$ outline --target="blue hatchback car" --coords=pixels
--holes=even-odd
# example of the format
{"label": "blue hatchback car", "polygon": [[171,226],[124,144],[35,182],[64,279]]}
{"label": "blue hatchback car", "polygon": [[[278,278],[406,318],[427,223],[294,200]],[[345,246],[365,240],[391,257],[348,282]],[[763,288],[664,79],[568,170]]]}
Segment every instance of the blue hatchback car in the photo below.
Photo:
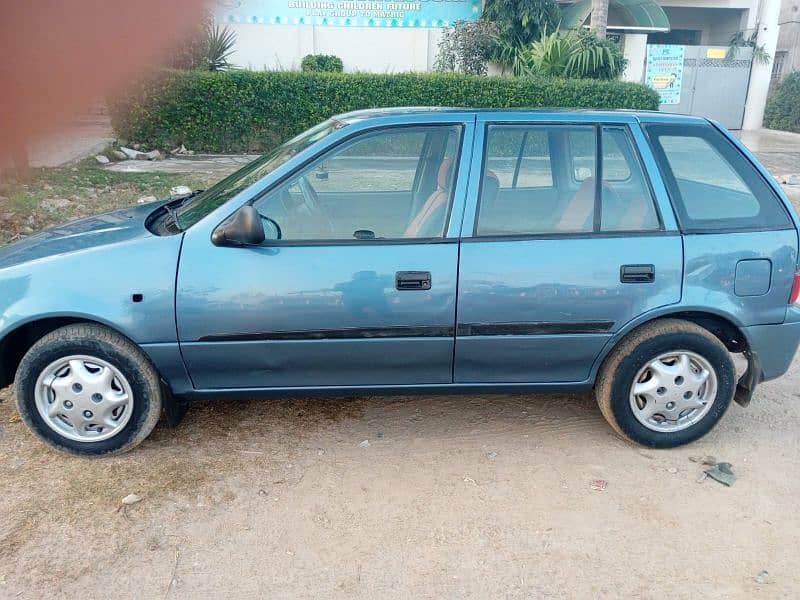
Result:
{"label": "blue hatchback car", "polygon": [[[639,444],[670,448],[700,438],[718,422],[733,399],[746,406],[757,384],[786,372],[800,340],[797,215],[777,184],[747,150],[722,127],[702,119],[653,113],[406,108],[355,112],[330,119],[291,140],[207,190],[183,198],[100,215],[44,231],[0,250],[0,386],[15,382],[18,409],[31,430],[56,449],[96,456],[130,449],[149,435],[163,411],[174,424],[192,399],[238,395],[532,392],[594,390],[602,413],[616,431]],[[749,367],[737,377],[731,354],[744,354]]]}

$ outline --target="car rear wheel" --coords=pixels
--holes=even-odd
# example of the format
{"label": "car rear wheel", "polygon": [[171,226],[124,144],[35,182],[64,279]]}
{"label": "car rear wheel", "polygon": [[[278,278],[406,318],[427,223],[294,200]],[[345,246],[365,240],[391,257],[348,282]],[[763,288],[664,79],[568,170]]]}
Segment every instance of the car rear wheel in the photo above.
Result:
{"label": "car rear wheel", "polygon": [[80,455],[105,455],[125,451],[141,443],[154,428],[161,413],[162,395],[159,377],[149,360],[134,343],[109,328],[95,324],[74,324],[56,330],[36,342],[22,359],[15,377],[17,404],[21,417],[32,431],[47,444],[59,450]]}
{"label": "car rear wheel", "polygon": [[620,343],[606,359],[599,375],[595,391],[601,412],[615,430],[628,439],[650,447],[669,448],[689,443],[708,433],[720,419],[730,404],[735,390],[735,368],[729,352],[715,335],[692,323],[674,319],[664,319],[645,325]]}

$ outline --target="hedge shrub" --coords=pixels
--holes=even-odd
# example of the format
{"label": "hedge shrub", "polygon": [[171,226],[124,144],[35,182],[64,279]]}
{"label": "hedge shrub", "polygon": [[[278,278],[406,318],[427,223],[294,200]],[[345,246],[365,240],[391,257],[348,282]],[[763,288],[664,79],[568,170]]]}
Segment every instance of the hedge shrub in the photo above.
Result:
{"label": "hedge shrub", "polygon": [[771,96],[767,104],[765,115],[765,126],[769,128],[796,132],[800,132],[800,70],[787,76]]}
{"label": "hedge shrub", "polygon": [[334,55],[314,54],[310,54],[303,57],[301,64],[301,71],[306,72],[343,72],[343,63],[340,57]]}
{"label": "hedge shrub", "polygon": [[658,94],[643,85],[613,81],[555,79],[538,77],[512,78],[433,73],[373,74],[316,73],[232,70],[224,72],[170,71],[137,83],[125,98],[110,103],[113,127],[121,140],[169,150],[182,144],[195,151],[222,152],[265,151],[332,115],[358,109],[397,106],[531,107],[564,107],[658,109]]}

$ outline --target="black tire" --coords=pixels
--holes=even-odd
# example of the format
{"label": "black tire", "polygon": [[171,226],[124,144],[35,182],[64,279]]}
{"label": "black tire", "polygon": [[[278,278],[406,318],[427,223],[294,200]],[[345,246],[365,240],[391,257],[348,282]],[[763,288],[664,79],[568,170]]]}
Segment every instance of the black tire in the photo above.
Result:
{"label": "black tire", "polygon": [[[719,421],[729,406],[734,395],[736,382],[735,368],[731,356],[721,341],[708,331],[692,323],[676,319],[662,319],[642,326],[620,342],[603,363],[595,387],[595,395],[602,414],[617,433],[641,445],[657,448],[671,448],[690,443],[707,434]],[[660,432],[648,428],[637,419],[630,405],[629,393],[637,373],[650,361],[662,354],[679,350],[686,350],[698,354],[707,360],[716,372],[717,380],[717,394],[711,409],[702,419],[685,429],[671,432]]]}
{"label": "black tire", "polygon": [[[162,407],[162,393],[159,376],[146,355],[132,342],[118,333],[104,326],[96,324],[74,324],[57,329],[38,340],[23,357],[15,377],[17,407],[24,422],[41,440],[59,451],[82,456],[97,456],[121,453],[138,445],[150,434],[159,419]],[[76,441],[61,435],[45,422],[36,407],[35,394],[36,381],[42,372],[54,361],[72,355],[84,355],[101,359],[115,366],[127,379],[133,393],[132,413],[126,425],[112,437],[99,441]]]}

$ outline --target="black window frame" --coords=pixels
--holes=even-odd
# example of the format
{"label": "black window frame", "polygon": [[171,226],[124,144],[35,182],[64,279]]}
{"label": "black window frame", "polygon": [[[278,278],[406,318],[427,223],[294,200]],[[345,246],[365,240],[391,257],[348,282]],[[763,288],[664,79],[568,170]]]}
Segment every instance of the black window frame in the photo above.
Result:
{"label": "black window frame", "polygon": [[[476,207],[470,237],[462,236],[462,240],[478,241],[580,238],[596,237],[601,238],[630,236],[635,237],[671,235],[676,232],[666,231],[654,187],[637,143],[629,123],[612,121],[606,122],[560,121],[490,121],[483,124],[483,139],[480,176],[478,185]],[[591,231],[575,232],[554,232],[499,234],[480,235],[478,231],[485,177],[487,169],[489,129],[493,126],[593,128],[595,137],[595,189],[593,225]],[[639,163],[642,173],[658,223],[658,228],[650,229],[616,230],[602,231],[601,215],[602,211],[602,186],[603,182],[602,161],[603,150],[602,143],[602,131],[605,127],[623,129],[632,149],[635,158]],[[551,171],[553,175],[553,188],[557,187],[556,177],[552,167],[551,155]],[[574,169],[570,158],[570,177],[574,179]],[[548,144],[552,153],[552,141],[548,134]]]}
{"label": "black window frame", "polygon": [[[329,246],[354,245],[395,245],[457,243],[458,237],[448,238],[447,233],[451,218],[464,148],[466,125],[465,121],[437,121],[395,124],[382,124],[358,130],[328,146],[306,160],[260,193],[244,203],[251,206],[294,178],[310,165],[312,165],[325,155],[358,138],[388,130],[401,129],[430,129],[440,127],[456,128],[458,136],[456,154],[453,158],[454,163],[450,196],[444,222],[445,226],[442,236],[432,237],[355,239],[338,238],[301,240],[268,239],[258,247]],[[415,174],[414,185],[418,184]]]}
{"label": "black window frame", "polygon": [[[782,200],[773,187],[752,161],[716,127],[710,123],[651,123],[641,123],[642,129],[650,145],[658,169],[661,175],[681,233],[688,234],[707,234],[787,230],[794,229],[794,223]],[[698,221],[688,216],[683,198],[668,158],[659,140],[660,135],[656,131],[660,129],[676,131],[672,136],[687,137],[699,137],[708,143],[740,178],[761,208],[762,201],[750,182],[755,182],[778,207],[785,220],[785,224],[768,226],[756,224],[735,226],[730,224],[731,221],[750,220],[753,218],[727,219],[728,225],[719,218],[720,226],[711,226],[707,223],[698,226]],[[729,160],[728,154],[735,157],[734,161]],[[699,131],[708,135],[697,135]],[[737,168],[744,165],[744,169]]]}

